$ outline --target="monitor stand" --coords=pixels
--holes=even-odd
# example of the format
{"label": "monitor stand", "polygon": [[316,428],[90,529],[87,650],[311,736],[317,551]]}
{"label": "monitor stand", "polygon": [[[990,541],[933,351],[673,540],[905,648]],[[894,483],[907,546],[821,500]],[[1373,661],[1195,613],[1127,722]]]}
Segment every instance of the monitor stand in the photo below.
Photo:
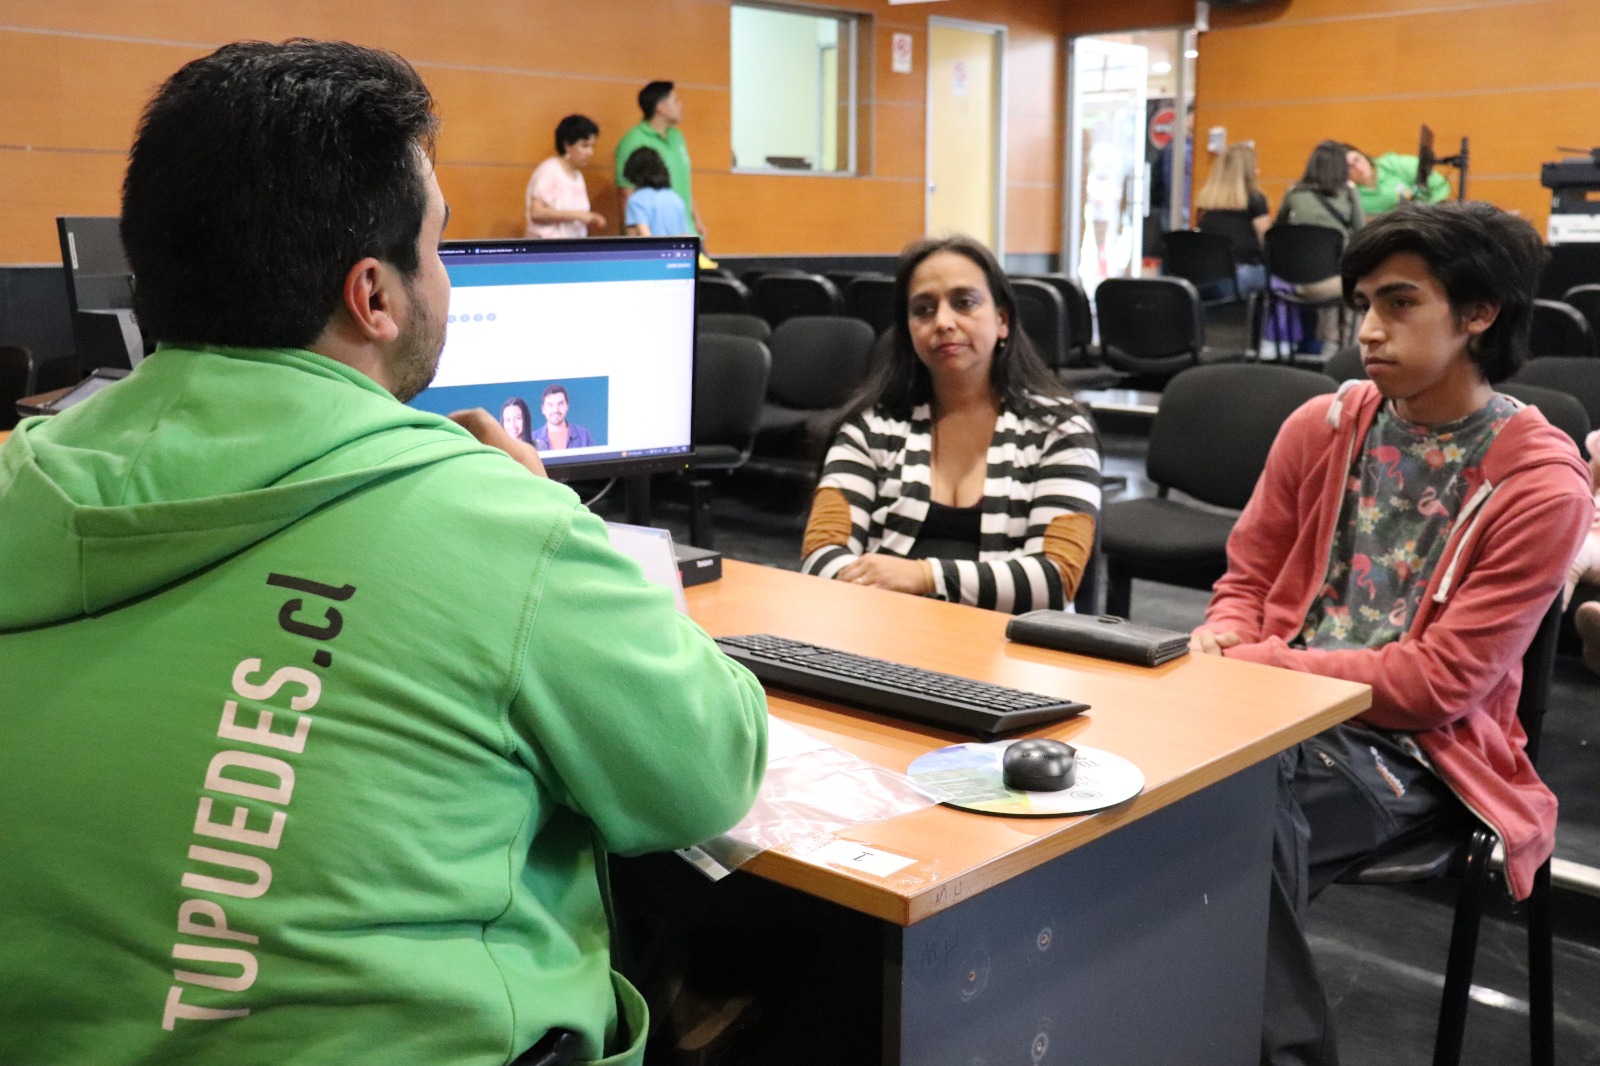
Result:
{"label": "monitor stand", "polygon": [[650,475],[632,475],[624,478],[626,498],[626,521],[630,524],[642,526],[650,526]]}

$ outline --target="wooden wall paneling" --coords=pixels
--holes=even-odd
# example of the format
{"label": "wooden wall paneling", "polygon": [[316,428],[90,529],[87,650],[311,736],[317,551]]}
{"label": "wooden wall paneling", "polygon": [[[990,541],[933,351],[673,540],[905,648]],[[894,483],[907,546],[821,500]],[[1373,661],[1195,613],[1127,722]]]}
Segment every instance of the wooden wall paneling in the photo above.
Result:
{"label": "wooden wall paneling", "polygon": [[0,243],[0,257],[7,263],[61,263],[61,258],[55,220],[58,215],[114,215],[120,212],[120,185],[126,162],[123,153],[95,152],[0,152]]}
{"label": "wooden wall paneling", "polygon": [[[1414,152],[1421,123],[1433,127],[1438,152],[1453,155],[1463,134],[1471,139],[1470,195],[1522,212],[1543,232],[1550,196],[1538,183],[1540,164],[1562,157],[1560,146],[1589,147],[1596,139],[1592,117],[1600,107],[1600,77],[1593,73],[1593,55],[1600,50],[1600,21],[1588,0],[1460,0],[1446,5],[1426,0],[1285,0],[1267,7],[1215,13],[1212,30],[1202,41],[1198,76],[1197,127],[1227,126],[1229,141],[1256,139],[1264,187],[1275,204],[1300,173],[1311,147],[1323,136],[1347,140],[1375,155],[1388,151]],[[1202,182],[1211,160],[1201,155],[1196,180]]]}
{"label": "wooden wall paneling", "polygon": [[[1059,186],[1063,33],[1179,22],[1193,11],[1188,0],[952,0],[933,8],[889,8],[879,0],[835,0],[827,5],[864,15],[860,177],[841,179],[729,174],[728,0],[480,0],[469,11],[424,0],[396,0],[378,21],[359,9],[307,0],[254,4],[231,0],[6,0],[0,19],[0,170],[9,180],[0,190],[0,261],[51,261],[57,256],[52,219],[57,213],[114,212],[124,158],[139,111],[156,85],[184,62],[227,40],[306,36],[349,39],[398,51],[416,64],[437,95],[444,124],[438,152],[439,177],[452,203],[452,235],[509,235],[519,230],[522,189],[533,166],[547,155],[554,123],[573,110],[591,115],[602,127],[600,152],[586,179],[598,211],[616,214],[610,151],[620,134],[639,120],[633,96],[645,81],[661,76],[677,79],[686,104],[686,127],[713,249],[730,254],[894,252],[921,229],[924,172],[926,26],[929,13],[1003,24],[1009,28],[1008,203],[1025,214],[1007,219],[1007,231],[1018,250],[1051,250],[1055,239],[1038,237],[1037,213],[1059,210]],[[889,34],[910,31],[916,43],[914,72],[899,76],[890,70]]]}
{"label": "wooden wall paneling", "polygon": [[[738,211],[731,221],[719,223],[716,216],[707,220],[712,254],[777,255],[804,253],[855,254],[894,254],[923,231],[922,180],[866,179],[797,176],[752,176],[725,174],[696,175],[696,195],[711,204],[738,204]],[[737,231],[724,237],[729,228]]]}

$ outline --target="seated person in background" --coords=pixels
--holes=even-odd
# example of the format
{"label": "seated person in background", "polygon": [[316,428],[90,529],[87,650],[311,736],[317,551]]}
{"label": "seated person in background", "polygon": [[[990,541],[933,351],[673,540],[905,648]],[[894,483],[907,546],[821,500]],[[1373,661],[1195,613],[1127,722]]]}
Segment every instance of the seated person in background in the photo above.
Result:
{"label": "seated person in background", "polygon": [[634,188],[628,197],[625,212],[626,233],[630,235],[649,236],[693,235],[683,200],[671,186],[669,173],[661,155],[646,145],[637,149],[628,157],[624,171]]}
{"label": "seated person in background", "polygon": [[584,427],[567,422],[569,399],[566,389],[561,384],[551,384],[544,389],[541,400],[542,413],[546,423],[532,435],[532,444],[541,451],[588,447],[593,445],[592,435]]}
{"label": "seated person in background", "polygon": [[501,416],[501,424],[506,433],[515,440],[527,443],[532,443],[531,426],[531,413],[525,400],[519,397],[513,397],[506,400],[502,407]]}
{"label": "seated person in background", "polygon": [[[1365,224],[1365,216],[1359,199],[1349,181],[1344,144],[1326,139],[1317,145],[1309,157],[1302,179],[1286,193],[1274,224],[1313,225],[1326,227],[1339,232],[1347,239]],[[1335,273],[1322,280],[1294,285],[1295,294],[1314,301],[1333,301],[1341,295],[1341,278]],[[1318,313],[1318,341],[1341,343],[1338,308],[1324,307]]]}
{"label": "seated person in background", "polygon": [[[1226,236],[1233,247],[1238,293],[1242,295],[1262,291],[1266,286],[1261,240],[1272,221],[1268,199],[1259,189],[1256,151],[1253,143],[1241,142],[1229,146],[1214,166],[1205,184],[1195,197],[1198,231]],[[1225,291],[1202,292],[1202,296],[1213,299],[1229,294]]]}
{"label": "seated person in background", "polygon": [[1582,642],[1583,660],[1590,670],[1600,674],[1600,429],[1596,429],[1586,438],[1585,447],[1589,454],[1592,483],[1597,511],[1593,526],[1583,542],[1569,569],[1566,592],[1568,600],[1582,587],[1579,604],[1574,612],[1574,624]]}
{"label": "seated person in background", "polygon": [[1440,815],[1478,816],[1504,844],[1510,890],[1526,897],[1535,871],[1552,850],[1557,801],[1530,764],[1516,713],[1522,653],[1554,598],[1592,514],[1588,475],[1570,440],[1533,409],[1494,391],[1525,359],[1532,302],[1544,251],[1531,225],[1486,204],[1401,205],[1354,235],[1341,263],[1344,288],[1361,317],[1359,340],[1370,381],[1353,381],[1297,410],[1278,435],[1264,472],[1228,543],[1229,564],[1191,644],[1198,651],[1372,685],[1371,709],[1285,753],[1274,854],[1263,1063],[1337,1061],[1327,1007],[1300,923],[1309,898],[1387,841]]}
{"label": "seated person in background", "polygon": [[416,1063],[500,1066],[557,1037],[577,1059],[637,1064],[648,1023],[640,996],[612,971],[602,869],[608,855],[676,848],[728,829],[751,805],[765,766],[766,701],[761,688],[609,543],[604,526],[484,410],[444,418],[405,406],[435,375],[451,288],[438,248],[448,213],[430,160],[436,121],[428,88],[401,57],[352,45],[298,41],[231,44],[176,71],[143,113],[123,184],[122,238],[139,282],[135,310],[160,347],[123,381],[54,418],[26,420],[0,451],[0,675],[11,693],[0,721],[0,1059],[10,1063]]}
{"label": "seated person in background", "polygon": [[1015,322],[1016,301],[1010,282],[989,251],[969,237],[917,241],[903,253],[897,270],[893,340],[859,392],[828,454],[804,537],[802,569],[811,574],[1012,612],[1070,604],[1090,556],[1100,502],[1100,455],[1096,430],[1087,412],[1069,397]]}
{"label": "seated person in background", "polygon": [[1431,203],[1447,200],[1451,190],[1448,180],[1436,170],[1430,173],[1426,189],[1418,190],[1419,157],[1386,152],[1375,160],[1354,146],[1346,145],[1348,177],[1356,189],[1365,214],[1371,217],[1393,209],[1398,203],[1408,200]]}
{"label": "seated person in background", "polygon": [[591,210],[582,169],[592,163],[599,129],[592,120],[579,113],[562,118],[555,131],[556,155],[545,160],[533,171],[525,191],[525,236],[531,238],[585,237],[591,229],[605,226],[605,217]]}

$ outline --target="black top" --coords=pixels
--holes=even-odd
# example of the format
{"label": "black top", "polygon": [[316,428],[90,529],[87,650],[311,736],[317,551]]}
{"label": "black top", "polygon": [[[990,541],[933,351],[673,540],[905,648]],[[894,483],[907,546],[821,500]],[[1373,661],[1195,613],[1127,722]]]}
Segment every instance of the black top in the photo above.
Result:
{"label": "black top", "polygon": [[1232,243],[1236,264],[1262,263],[1262,247],[1253,223],[1255,218],[1270,214],[1269,204],[1265,195],[1257,190],[1249,194],[1247,209],[1207,209],[1200,218],[1198,229],[1203,232],[1226,236]]}
{"label": "black top", "polygon": [[930,501],[927,516],[908,557],[914,559],[932,558],[977,561],[980,535],[981,505],[959,508]]}

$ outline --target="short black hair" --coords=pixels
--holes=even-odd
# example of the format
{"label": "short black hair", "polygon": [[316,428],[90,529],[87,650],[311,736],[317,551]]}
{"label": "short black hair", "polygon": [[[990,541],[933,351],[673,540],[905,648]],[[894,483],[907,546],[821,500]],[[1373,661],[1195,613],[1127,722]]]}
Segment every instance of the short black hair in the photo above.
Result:
{"label": "short black hair", "polygon": [[1511,377],[1527,358],[1529,332],[1539,276],[1549,255],[1541,239],[1529,222],[1484,202],[1448,202],[1433,204],[1406,202],[1378,216],[1350,238],[1339,267],[1346,301],[1352,300],[1355,285],[1393,255],[1410,252],[1419,256],[1444,288],[1453,314],[1461,320],[1475,303],[1498,306],[1496,321],[1469,346],[1469,355],[1491,385]]}
{"label": "short black hair", "polygon": [[541,405],[543,400],[554,394],[558,393],[570,400],[570,396],[564,386],[559,383],[553,383],[546,386],[541,394]]}
{"label": "short black hair", "polygon": [[[879,357],[847,409],[851,415],[872,407],[879,407],[892,417],[909,418],[914,407],[933,400],[932,376],[913,348],[909,317],[910,286],[913,274],[923,262],[937,253],[953,253],[967,258],[982,270],[997,311],[1003,313],[1009,326],[1008,335],[994,350],[990,371],[991,394],[1013,411],[1055,421],[1083,412],[1037,352],[1021,323],[1015,291],[1008,276],[986,245],[967,235],[916,240],[902,251],[895,276],[892,343],[878,345]],[[1052,408],[1042,408],[1036,399],[1041,396],[1066,402]]]}
{"label": "short black hair", "polygon": [[671,183],[670,173],[661,155],[649,146],[641,146],[632,152],[624,164],[624,179],[631,185],[641,188],[668,188]]}
{"label": "short black hair", "polygon": [[558,124],[555,130],[556,155],[563,155],[568,146],[598,135],[599,127],[593,120],[581,114],[572,114],[563,118]]}
{"label": "short black hair", "polygon": [[646,121],[654,117],[659,103],[674,91],[675,83],[670,81],[652,81],[643,87],[638,94],[637,101]]}
{"label": "short black hair", "polygon": [[1331,195],[1347,187],[1349,177],[1346,145],[1341,141],[1325,140],[1316,145],[1308,159],[1304,173],[1297,187],[1311,189],[1327,195]]}
{"label": "short black hair", "polygon": [[362,257],[377,257],[410,278],[419,267],[417,244],[427,203],[426,167],[437,126],[431,94],[410,64],[396,54],[346,43],[293,39],[280,43],[232,43],[177,70],[157,92],[142,115],[123,185],[121,234],[135,282],[133,304],[142,328],[159,341],[258,347],[306,347],[321,333],[338,306],[346,273]]}

